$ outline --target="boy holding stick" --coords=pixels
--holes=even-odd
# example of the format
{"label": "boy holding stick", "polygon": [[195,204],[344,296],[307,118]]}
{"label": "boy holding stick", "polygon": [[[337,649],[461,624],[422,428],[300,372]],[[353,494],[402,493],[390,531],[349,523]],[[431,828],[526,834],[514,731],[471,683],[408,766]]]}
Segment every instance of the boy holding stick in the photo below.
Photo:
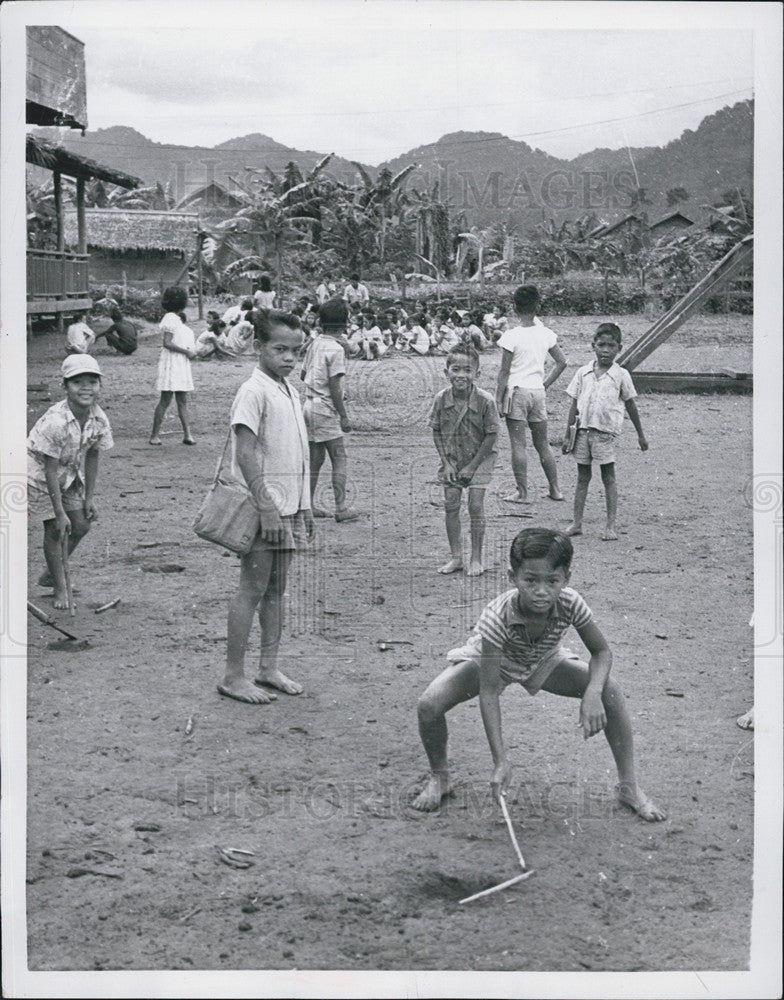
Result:
{"label": "boy holding stick", "polygon": [[[580,700],[579,721],[585,740],[604,730],[617,767],[619,800],[649,822],[667,818],[664,812],[641,789],[636,782],[631,721],[621,689],[609,676],[613,656],[584,599],[568,585],[573,549],[571,541],[564,533],[540,528],[521,530],[511,545],[509,578],[512,588],[489,602],[465,645],[447,653],[448,667],[429,685],[418,705],[420,735],[431,767],[428,783],[411,805],[421,811],[434,811],[451,791],[448,768],[446,712],[479,694],[481,713],[493,760],[491,786],[498,801],[508,790],[511,771],[501,731],[500,695],[510,683],[519,683],[533,696],[541,690]],[[571,625],[575,628],[591,656],[588,664],[561,646],[561,638]]]}
{"label": "boy holding stick", "polygon": [[95,358],[88,354],[68,355],[62,363],[63,382],[66,398],[50,407],[34,425],[27,439],[28,467],[28,514],[41,516],[44,526],[44,554],[47,570],[39,580],[40,585],[54,587],[54,608],[60,610],[69,606],[66,570],[67,557],[87,533],[96,519],[94,499],[100,451],[114,447],[111,428],[105,413],[97,404],[101,383],[101,370]]}

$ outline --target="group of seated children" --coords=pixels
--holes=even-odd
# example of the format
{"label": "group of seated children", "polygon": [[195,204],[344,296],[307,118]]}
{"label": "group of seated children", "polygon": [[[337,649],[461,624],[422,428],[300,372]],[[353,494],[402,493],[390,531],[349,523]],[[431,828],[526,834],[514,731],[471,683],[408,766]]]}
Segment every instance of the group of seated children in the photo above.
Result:
{"label": "group of seated children", "polygon": [[356,305],[351,311],[347,334],[347,349],[350,357],[368,360],[381,358],[391,348],[402,352],[423,355],[447,355],[457,345],[468,345],[481,352],[494,347],[506,327],[506,321],[499,306],[481,318],[472,312],[443,306],[431,314],[426,311],[413,315],[408,314],[398,301],[391,308],[379,313]]}
{"label": "group of seated children", "polygon": [[[409,354],[446,356],[457,344],[468,345],[480,352],[493,348],[508,325],[499,305],[486,315],[443,306],[430,313],[425,310],[417,314],[409,315],[399,300],[386,310],[376,312],[358,302],[349,307],[349,319],[345,336],[339,339],[348,357],[360,360],[379,360],[391,349]],[[251,310],[259,306],[249,297],[227,309],[221,317],[214,310],[207,313],[207,329],[197,338],[196,349],[198,358],[221,357],[236,357],[253,353]],[[288,310],[299,318],[305,338],[302,354],[318,331],[318,302],[303,294]]]}

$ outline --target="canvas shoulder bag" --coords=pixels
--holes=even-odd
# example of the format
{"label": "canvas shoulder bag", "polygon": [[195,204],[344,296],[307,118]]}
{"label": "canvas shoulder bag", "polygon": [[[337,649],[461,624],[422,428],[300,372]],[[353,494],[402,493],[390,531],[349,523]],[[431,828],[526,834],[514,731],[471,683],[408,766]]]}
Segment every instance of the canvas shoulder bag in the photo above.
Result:
{"label": "canvas shoulder bag", "polygon": [[199,510],[193,523],[193,529],[199,537],[241,555],[248,553],[260,528],[260,513],[246,487],[224,481],[226,460],[230,452],[231,428],[218,465],[213,483]]}

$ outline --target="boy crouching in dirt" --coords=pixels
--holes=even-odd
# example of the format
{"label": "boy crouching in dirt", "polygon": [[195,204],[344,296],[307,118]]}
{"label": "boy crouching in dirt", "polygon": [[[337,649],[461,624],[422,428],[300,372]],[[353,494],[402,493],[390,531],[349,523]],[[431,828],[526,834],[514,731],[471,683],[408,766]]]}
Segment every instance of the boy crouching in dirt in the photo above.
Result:
{"label": "boy crouching in dirt", "polygon": [[499,422],[497,410],[493,396],[474,385],[479,371],[479,356],[472,346],[458,345],[447,354],[445,374],[451,385],[436,395],[431,409],[430,420],[435,445],[441,461],[437,479],[443,485],[446,529],[451,555],[450,560],[438,569],[442,575],[463,571],[462,541],[460,511],[463,488],[468,489],[468,509],[470,522],[471,552],[467,575],[476,576],[483,574],[482,552],[485,529],[484,495],[492,474],[497,453],[496,444]]}
{"label": "boy crouching in dirt", "polygon": [[[506,792],[512,773],[501,732],[500,694],[509,683],[519,683],[533,696],[541,689],[557,695],[580,699],[579,719],[586,739],[603,730],[615,759],[619,779],[618,800],[649,821],[665,820],[666,814],[638,787],[635,775],[631,721],[620,689],[609,676],[613,656],[582,596],[567,586],[573,552],[571,540],[563,533],[541,528],[521,530],[511,545],[509,580],[514,586],[488,604],[465,645],[446,654],[450,664],[427,688],[418,705],[420,735],[431,766],[430,779],[411,806],[422,811],[434,811],[450,791],[448,768],[446,712],[479,694],[480,708],[494,764],[491,785],[496,799]],[[591,655],[588,665],[559,644],[569,625],[573,625]]]}
{"label": "boy crouching in dirt", "polygon": [[[293,552],[312,537],[314,524],[310,505],[308,439],[298,393],[287,378],[297,362],[303,339],[299,318],[289,313],[272,310],[252,312],[257,363],[249,379],[239,388],[231,410],[232,444],[231,477],[249,491],[259,511],[260,528],[249,552],[241,558],[239,589],[231,601],[228,616],[226,672],[217,690],[224,696],[254,704],[268,703],[277,697],[272,688],[293,696],[302,692],[302,686],[282,673],[277,665],[282,626],[282,603]],[[250,631],[257,608],[261,630],[261,646],[258,675],[253,683],[244,676],[244,661]]]}
{"label": "boy crouching in dirt", "polygon": [[97,404],[101,383],[101,369],[92,355],[76,353],[68,356],[62,363],[63,382],[66,398],[50,407],[33,426],[27,438],[28,470],[28,516],[39,515],[44,523],[44,554],[48,570],[38,580],[40,585],[54,587],[54,609],[68,608],[67,591],[63,558],[63,543],[67,536],[67,554],[73,552],[96,518],[94,499],[100,451],[114,447],[111,428],[105,413]]}

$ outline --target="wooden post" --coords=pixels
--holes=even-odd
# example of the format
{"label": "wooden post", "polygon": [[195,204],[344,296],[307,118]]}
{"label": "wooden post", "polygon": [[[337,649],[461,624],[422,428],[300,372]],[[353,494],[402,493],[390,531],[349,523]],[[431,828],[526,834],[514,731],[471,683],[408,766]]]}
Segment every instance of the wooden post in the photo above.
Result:
{"label": "wooden post", "polygon": [[203,282],[202,259],[203,233],[199,232],[197,234],[197,285],[198,307],[198,319],[203,320]]}
{"label": "wooden post", "polygon": [[630,370],[635,368],[678,329],[698,307],[744,265],[753,258],[753,236],[748,236],[734,247],[685,295],[663,316],[647,330],[644,334],[619,356],[618,363]]}
{"label": "wooden post", "polygon": [[53,173],[53,187],[56,217],[56,247],[58,252],[64,251],[64,224],[62,195],[61,174],[56,169]]}
{"label": "wooden post", "polygon": [[87,251],[86,215],[85,210],[85,178],[80,175],[77,179],[76,194],[76,198],[78,241],[78,253],[82,255],[86,255]]}
{"label": "wooden post", "polygon": [[[64,222],[61,179],[61,173],[56,169],[53,173],[53,188],[56,217],[56,247],[58,252],[63,253],[65,244],[64,237]],[[64,319],[64,315],[62,311],[58,309],[57,316],[57,329],[60,336],[65,332]],[[60,265],[63,266],[63,259],[60,259]],[[58,296],[58,300],[63,298]]]}

